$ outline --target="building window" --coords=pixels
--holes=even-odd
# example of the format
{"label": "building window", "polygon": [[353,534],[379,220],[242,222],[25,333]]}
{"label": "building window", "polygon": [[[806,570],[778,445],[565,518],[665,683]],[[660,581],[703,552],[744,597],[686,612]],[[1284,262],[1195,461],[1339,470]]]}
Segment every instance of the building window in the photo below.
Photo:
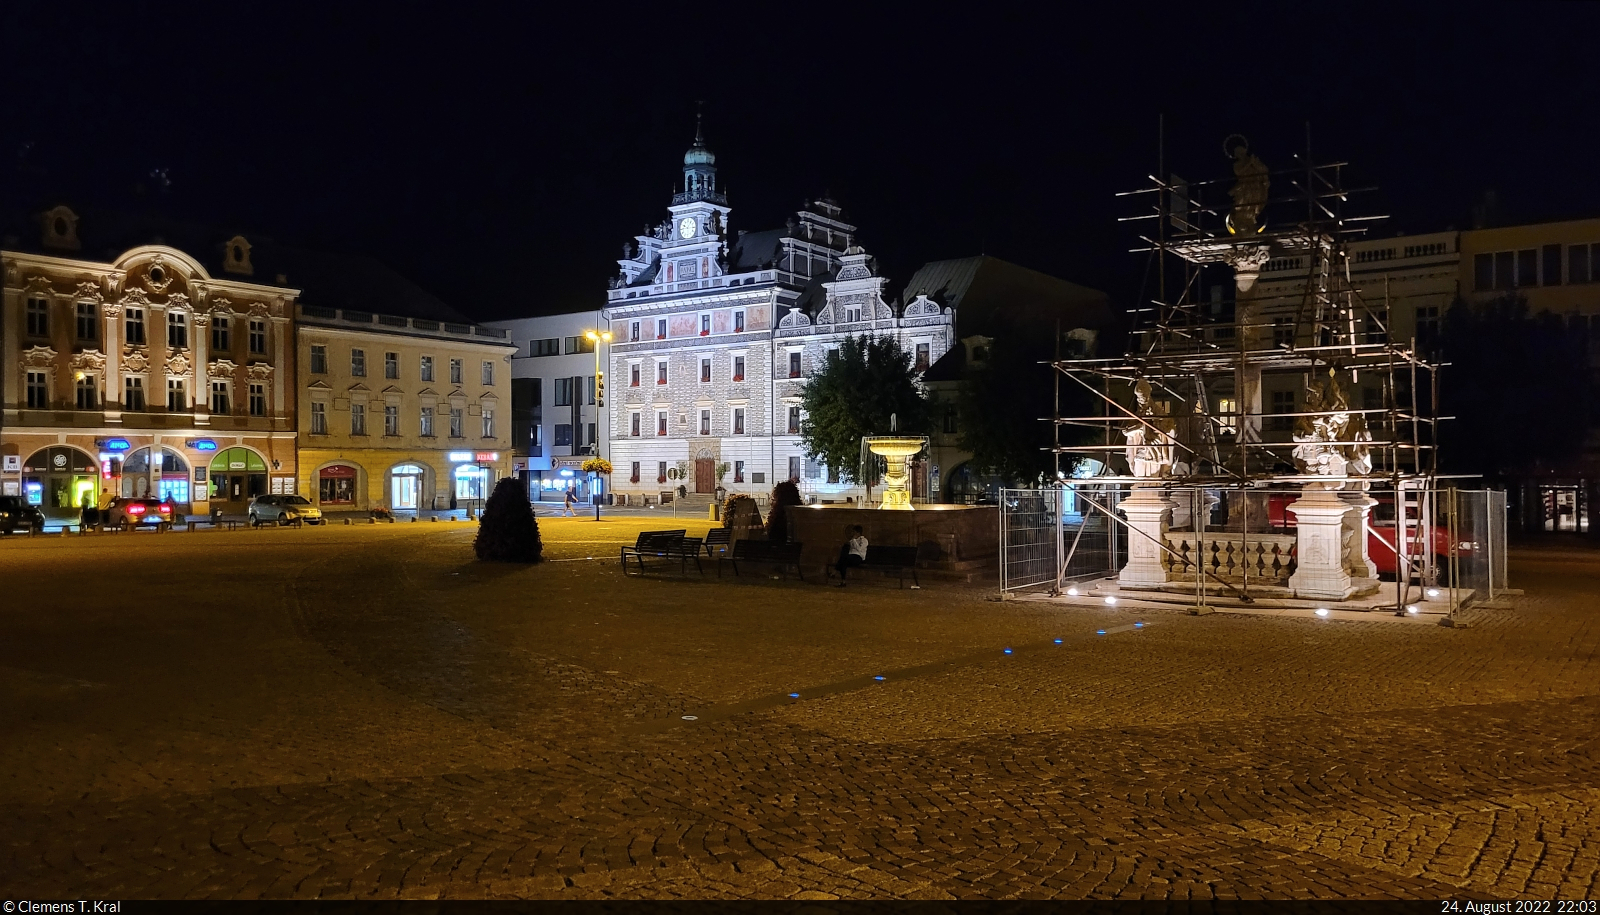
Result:
{"label": "building window", "polygon": [[40,298],[28,298],[26,304],[26,332],[28,336],[43,337],[49,337],[48,304],[47,300]]}
{"label": "building window", "polygon": [[432,356],[421,356],[419,372],[421,381],[426,382],[434,382],[434,361]]}
{"label": "building window", "polygon": [[326,409],[328,404],[320,402],[311,402],[311,434],[320,435],[328,434],[327,414]]}
{"label": "building window", "polygon": [[367,435],[366,420],[366,405],[362,403],[352,403],[350,407],[351,415],[351,435],[356,436],[363,436]]}
{"label": "building window", "polygon": [[637,437],[641,435],[641,417],[639,412],[632,412],[630,415],[630,436]]}
{"label": "building window", "polygon": [[554,445],[558,447],[570,447],[572,444],[572,432],[573,428],[571,424],[556,424],[554,427]]}
{"label": "building window", "polygon": [[266,417],[266,396],[264,383],[249,383],[248,388],[248,408],[250,416],[259,417]]}
{"label": "building window", "polygon": [[591,446],[597,445],[598,441],[597,424],[592,422],[587,424],[588,435]]}
{"label": "building window", "polygon": [[1557,286],[1562,284],[1562,247],[1558,245],[1545,245],[1542,250],[1542,284],[1546,286]]}
{"label": "building window", "polygon": [[554,379],[553,396],[553,406],[573,406],[573,379],[569,377],[559,377]]}
{"label": "building window", "polygon": [[228,381],[222,380],[212,380],[211,385],[211,399],[210,410],[213,414],[226,415],[231,413],[231,401]]}
{"label": "building window", "polygon": [[77,302],[76,307],[76,321],[77,339],[81,342],[91,342],[98,339],[99,316],[96,304],[92,302]]}
{"label": "building window", "polygon": [[1573,245],[1568,247],[1567,282],[1571,284],[1578,284],[1591,282],[1592,275],[1591,270],[1590,245]]}
{"label": "building window", "polygon": [[492,386],[494,383],[494,366],[493,362],[486,361],[482,363],[481,374],[481,385]]}
{"label": "building window", "polygon": [[1369,344],[1379,344],[1387,342],[1387,335],[1388,314],[1387,309],[1376,309],[1365,315],[1365,342]]}
{"label": "building window", "polygon": [[145,395],[142,377],[129,376],[125,378],[123,405],[123,410],[141,412],[146,409]]}
{"label": "building window", "polygon": [[188,345],[188,332],[187,317],[184,313],[176,311],[169,311],[167,315],[168,331],[167,346],[173,349],[186,349]]}
{"label": "building window", "polygon": [[706,409],[699,410],[699,434],[703,436],[707,436],[711,434],[710,426],[711,420],[711,415],[710,410]]}
{"label": "building window", "polygon": [[315,374],[327,374],[327,349],[326,345],[313,344],[310,348],[310,373]]}
{"label": "building window", "polygon": [[1293,414],[1297,412],[1296,401],[1296,394],[1293,390],[1272,392],[1270,400],[1270,413],[1275,414],[1291,414],[1271,416],[1267,422],[1268,431],[1291,431],[1295,420]]}
{"label": "building window", "polygon": [[[635,342],[639,341],[641,328],[639,321],[630,322],[629,338],[630,342]],[[635,477],[637,477],[637,468],[635,472]]]}
{"label": "building window", "polygon": [[29,409],[48,409],[47,376],[45,372],[27,371],[26,376],[26,401]]}
{"label": "building window", "polygon": [[482,438],[491,439],[495,437],[495,429],[494,412],[492,408],[488,407],[484,407],[481,414],[482,422]]}
{"label": "building window", "polygon": [[917,343],[915,346],[915,360],[914,367],[916,371],[926,371],[930,365],[930,344],[926,343]]}
{"label": "building window", "polygon": [[385,352],[385,378],[395,380],[399,378],[399,354],[395,352]]}
{"label": "building window", "polygon": [[700,326],[699,335],[704,336],[709,335],[711,327],[711,317],[709,313],[704,313],[700,315]]}
{"label": "building window", "polygon": [[958,433],[958,410],[956,406],[952,405],[945,405],[943,413],[943,422],[942,429],[944,434],[951,435]]}
{"label": "building window", "polygon": [[742,355],[737,355],[733,357],[733,372],[732,379],[735,383],[744,381],[745,375],[745,357]]}
{"label": "building window", "polygon": [[663,483],[667,482],[667,463],[664,461],[659,461],[658,466],[657,483]]}
{"label": "building window", "polygon": [[530,355],[537,357],[560,355],[560,338],[546,338],[530,341]]}
{"label": "building window", "polygon": [[449,412],[450,427],[449,432],[449,437],[455,439],[464,438],[464,409],[459,407],[452,407]]}
{"label": "building window", "polygon": [[142,308],[134,307],[125,308],[124,316],[125,342],[134,345],[144,345],[146,341],[144,318],[144,312]]}
{"label": "building window", "polygon": [[177,378],[169,378],[167,386],[167,411],[172,412],[184,412],[188,407],[184,380]]}
{"label": "building window", "polygon": [[734,469],[734,483],[743,483],[745,475],[745,461],[736,461]]}
{"label": "building window", "polygon": [[663,340],[667,337],[667,319],[657,319],[657,326],[656,339]]}
{"label": "building window", "polygon": [[745,332],[746,326],[745,322],[746,314],[744,310],[735,310],[733,315],[734,319],[734,333],[741,333]]}
{"label": "building window", "polygon": [[667,436],[667,411],[657,411],[657,430],[656,434],[659,436]]}
{"label": "building window", "polygon": [[[224,353],[231,350],[230,318],[226,315],[214,314],[211,321],[211,350],[215,353]],[[322,349],[325,361],[325,347],[312,346],[314,354],[317,349]]]}
{"label": "building window", "polygon": [[802,354],[798,351],[791,351],[788,355],[788,377],[793,378],[797,378],[801,377],[801,368]]}
{"label": "building window", "polygon": [[1275,318],[1272,326],[1273,340],[1273,345],[1280,347],[1293,345],[1295,341],[1295,326],[1291,318]]}
{"label": "building window", "polygon": [[803,473],[804,479],[811,480],[816,480],[821,478],[821,466],[813,459],[808,456],[804,461],[804,469]]}
{"label": "building window", "polygon": [[458,385],[462,384],[463,372],[463,360],[459,359],[450,359],[449,363],[450,379],[449,384]]}
{"label": "building window", "polygon": [[97,375],[85,374],[82,378],[76,379],[76,407],[81,410],[94,410],[99,408]]}
{"label": "building window", "polygon": [[640,481],[641,469],[641,462],[635,461],[631,463],[631,471],[630,482],[637,483]]}
{"label": "building window", "polygon": [[564,339],[566,340],[565,350],[568,355],[593,353],[596,343],[585,336],[570,336]]}
{"label": "building window", "polygon": [[743,435],[745,432],[745,408],[734,408],[733,413],[733,435]]}
{"label": "building window", "polygon": [[419,428],[419,436],[430,438],[434,436],[434,407],[422,407],[420,411]]}
{"label": "building window", "polygon": [[250,319],[248,328],[249,344],[249,353],[257,355],[266,355],[266,321],[258,319]]}
{"label": "building window", "polygon": [[664,359],[656,362],[657,376],[657,385],[663,385],[667,384],[667,363]]}
{"label": "building window", "polygon": [[637,363],[630,365],[630,386],[635,387],[639,386],[640,382],[640,367]]}
{"label": "building window", "polygon": [[360,349],[353,349],[351,355],[351,372],[354,377],[366,377],[366,363],[364,350]]}
{"label": "building window", "polygon": [[703,383],[709,383],[711,380],[711,358],[702,358],[700,361],[700,381]]}
{"label": "building window", "polygon": [[1419,343],[1433,342],[1437,337],[1440,330],[1440,310],[1438,306],[1419,306],[1416,311],[1416,338]]}
{"label": "building window", "polygon": [[1516,276],[1515,285],[1520,288],[1534,287],[1538,285],[1538,249],[1528,249],[1516,252]]}
{"label": "building window", "polygon": [[801,408],[797,405],[790,405],[787,411],[787,434],[799,434],[801,430]]}
{"label": "building window", "polygon": [[856,323],[863,321],[863,310],[861,306],[857,305],[847,305],[844,310],[845,319],[845,323]]}
{"label": "building window", "polygon": [[594,405],[596,401],[597,389],[597,378],[594,376],[585,376],[586,400],[587,404]]}
{"label": "building window", "polygon": [[397,436],[400,434],[399,427],[399,405],[386,404],[384,408],[384,436]]}

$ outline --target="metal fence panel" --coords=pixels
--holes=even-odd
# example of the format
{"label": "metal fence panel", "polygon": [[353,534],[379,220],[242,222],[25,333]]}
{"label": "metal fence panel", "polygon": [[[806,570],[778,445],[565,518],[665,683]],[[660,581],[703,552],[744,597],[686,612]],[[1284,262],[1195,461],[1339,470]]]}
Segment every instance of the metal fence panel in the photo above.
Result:
{"label": "metal fence panel", "polygon": [[1002,591],[1017,591],[1046,588],[1053,589],[1057,586],[1061,543],[1061,493],[1060,489],[1038,490],[1021,490],[1007,489],[1000,492],[1000,529],[1001,544],[1000,583]]}

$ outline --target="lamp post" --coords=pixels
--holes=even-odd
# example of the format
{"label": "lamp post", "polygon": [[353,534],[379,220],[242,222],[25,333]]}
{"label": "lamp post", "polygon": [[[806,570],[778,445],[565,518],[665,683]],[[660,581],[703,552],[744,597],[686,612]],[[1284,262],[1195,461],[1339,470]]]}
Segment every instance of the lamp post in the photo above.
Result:
{"label": "lamp post", "polygon": [[[601,458],[600,440],[602,424],[599,422],[604,405],[604,374],[601,368],[601,345],[612,341],[612,335],[609,331],[587,330],[583,336],[593,344],[595,359],[595,381],[596,433],[592,445],[594,458]],[[591,496],[594,501],[596,520],[600,520],[600,503],[597,489],[599,474],[592,474]]]}

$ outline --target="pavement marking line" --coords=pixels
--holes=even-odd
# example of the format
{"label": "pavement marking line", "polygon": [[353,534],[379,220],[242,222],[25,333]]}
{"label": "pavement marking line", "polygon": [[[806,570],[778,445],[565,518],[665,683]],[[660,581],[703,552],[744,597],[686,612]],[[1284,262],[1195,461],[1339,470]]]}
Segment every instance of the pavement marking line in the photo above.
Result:
{"label": "pavement marking line", "polygon": [[1076,636],[1058,637],[1034,643],[990,649],[956,658],[850,678],[793,692],[778,693],[740,702],[712,706],[677,718],[651,720],[627,730],[628,734],[647,735],[663,733],[686,724],[714,722],[807,700],[853,692],[887,682],[897,682],[941,674],[973,665],[1013,659],[1025,653],[1054,651],[1070,644],[1090,642],[1110,635],[1149,629],[1153,624],[1147,621],[1138,622],[1100,629]]}

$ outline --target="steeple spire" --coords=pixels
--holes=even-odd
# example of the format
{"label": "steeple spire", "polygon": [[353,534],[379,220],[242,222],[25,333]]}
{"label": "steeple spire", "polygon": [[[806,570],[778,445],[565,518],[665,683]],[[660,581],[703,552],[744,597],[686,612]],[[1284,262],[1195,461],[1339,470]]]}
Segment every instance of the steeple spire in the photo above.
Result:
{"label": "steeple spire", "polygon": [[697,200],[711,200],[718,203],[722,202],[722,195],[717,192],[716,181],[715,155],[707,148],[703,133],[703,110],[696,110],[696,129],[694,143],[684,156],[684,177],[683,192],[674,196],[675,204]]}

